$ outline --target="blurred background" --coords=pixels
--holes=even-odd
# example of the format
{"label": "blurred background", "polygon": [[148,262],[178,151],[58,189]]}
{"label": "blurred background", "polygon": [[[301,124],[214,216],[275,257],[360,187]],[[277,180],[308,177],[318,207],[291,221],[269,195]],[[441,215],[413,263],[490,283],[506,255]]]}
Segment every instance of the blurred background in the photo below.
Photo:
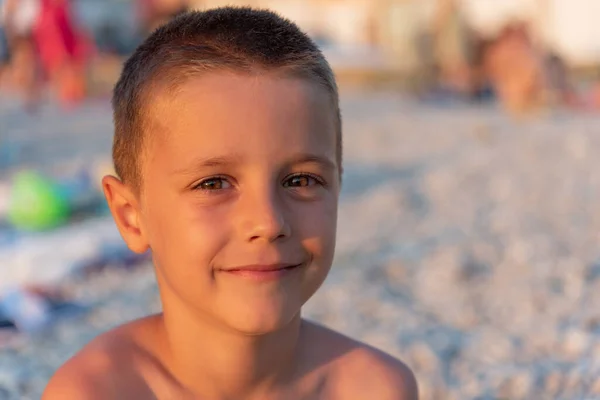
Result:
{"label": "blurred background", "polygon": [[0,0],[0,399],[37,399],[54,370],[97,334],[123,322],[161,309],[148,256],[135,256],[124,246],[100,192],[100,177],[112,171],[110,152],[112,137],[110,94],[123,62],[149,32],[183,10],[233,4],[268,7],[295,21],[318,42],[333,66],[340,84],[344,122],[345,174],[339,214],[339,240],[334,268],[320,292],[307,304],[305,315],[398,356],[415,371],[423,399],[600,399],[600,257],[599,162],[600,138],[600,2],[593,0],[263,0],[248,1],[120,0]]}

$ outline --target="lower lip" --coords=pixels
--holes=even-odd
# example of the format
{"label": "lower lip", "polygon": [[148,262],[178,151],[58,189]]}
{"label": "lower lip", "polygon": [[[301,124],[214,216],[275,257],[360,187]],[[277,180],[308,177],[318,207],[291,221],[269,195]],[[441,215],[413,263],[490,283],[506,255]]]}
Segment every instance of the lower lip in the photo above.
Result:
{"label": "lower lip", "polygon": [[300,268],[300,264],[298,266],[287,268],[275,270],[267,270],[263,271],[257,270],[234,270],[222,271],[227,274],[231,275],[245,278],[260,281],[273,280],[278,280],[290,275]]}

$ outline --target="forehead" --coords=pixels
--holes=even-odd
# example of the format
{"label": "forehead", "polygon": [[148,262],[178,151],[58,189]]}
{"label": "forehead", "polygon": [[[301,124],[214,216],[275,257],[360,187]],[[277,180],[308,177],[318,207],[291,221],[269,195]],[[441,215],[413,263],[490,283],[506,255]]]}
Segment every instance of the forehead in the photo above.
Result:
{"label": "forehead", "polygon": [[230,73],[213,73],[189,79],[174,95],[157,89],[148,108],[149,128],[151,132],[147,141],[148,159],[169,158],[171,163],[180,164],[188,162],[197,157],[213,157],[226,156],[230,153],[247,154],[251,157],[283,157],[289,152],[319,153],[321,157],[336,159],[336,113],[328,92],[318,85],[306,80],[265,74],[248,76]]}

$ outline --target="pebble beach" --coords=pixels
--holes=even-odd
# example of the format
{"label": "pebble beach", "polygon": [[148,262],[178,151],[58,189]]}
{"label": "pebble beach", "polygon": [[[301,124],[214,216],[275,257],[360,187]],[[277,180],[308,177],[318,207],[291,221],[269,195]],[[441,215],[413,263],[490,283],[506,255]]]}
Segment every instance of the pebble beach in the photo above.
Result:
{"label": "pebble beach", "polygon": [[[340,204],[336,258],[328,280],[306,306],[303,315],[399,357],[414,370],[422,399],[600,399],[600,157],[600,116],[554,111],[519,120],[510,119],[497,105],[470,105],[449,102],[423,103],[391,91],[343,90],[342,95],[344,130],[344,179]],[[0,399],[39,399],[46,382],[56,368],[96,335],[120,323],[161,310],[151,264],[130,268],[106,268],[93,274],[72,276],[60,282],[64,290],[87,310],[56,322],[41,332],[16,338],[0,349]],[[95,99],[77,110],[62,111],[47,105],[35,117],[27,118],[11,101],[0,101],[0,138],[32,136],[31,142],[55,144],[29,160],[24,149],[21,163],[52,163],[52,159],[76,156],[86,160],[110,156],[111,118],[108,99]]]}

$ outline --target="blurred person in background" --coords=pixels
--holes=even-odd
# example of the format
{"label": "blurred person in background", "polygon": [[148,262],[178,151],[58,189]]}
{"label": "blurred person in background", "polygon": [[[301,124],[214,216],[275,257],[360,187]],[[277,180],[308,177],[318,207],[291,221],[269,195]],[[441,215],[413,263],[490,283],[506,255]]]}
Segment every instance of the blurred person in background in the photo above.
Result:
{"label": "blurred person in background", "polygon": [[562,56],[557,52],[541,44],[535,44],[526,24],[518,22],[508,24],[491,43],[485,50],[485,71],[495,90],[506,109],[513,114],[520,115],[545,108],[562,107],[577,109],[595,109],[593,92],[585,94],[578,93],[576,89],[567,64]]}
{"label": "blurred person in background", "polygon": [[420,62],[419,75],[426,93],[442,95],[442,99],[451,99],[473,101],[481,101],[493,98],[493,93],[484,63],[484,56],[489,46],[489,42],[476,30],[471,27],[463,13],[459,3],[454,0],[438,0],[432,24],[418,36],[417,46]]}
{"label": "blurred person in background", "polygon": [[63,104],[72,104],[82,100],[86,93],[85,70],[88,61],[93,53],[93,44],[74,22],[69,1],[65,0],[40,0],[41,7],[34,32],[34,38],[38,54],[43,79],[48,80]]}
{"label": "blurred person in background", "polygon": [[564,59],[557,53],[549,50],[544,56],[544,68],[545,100],[548,106],[562,106],[582,111],[596,111],[600,110],[600,85],[597,81],[593,82],[584,82],[583,87],[577,88],[571,75],[569,67]]}
{"label": "blurred person in background", "polygon": [[544,69],[542,53],[533,44],[528,27],[523,23],[516,22],[507,25],[490,44],[485,53],[485,64],[486,72],[495,90],[506,109],[513,114],[521,115],[539,108],[543,104],[544,84]]}
{"label": "blurred person in background", "polygon": [[441,87],[462,95],[470,96],[474,92],[473,81],[474,77],[472,67],[473,63],[475,42],[474,33],[469,27],[460,7],[455,0],[439,0],[433,23],[433,50],[436,61],[439,76],[438,81]]}
{"label": "blurred person in background", "polygon": [[189,9],[189,0],[137,0],[138,11],[141,25],[142,33],[144,37],[148,35],[161,25],[167,22],[172,18]]}
{"label": "blurred person in background", "polygon": [[85,95],[85,67],[92,53],[93,46],[84,33],[75,25],[71,12],[70,3],[66,0],[5,0],[2,9],[2,19],[6,34],[10,58],[6,74],[11,88],[21,92],[27,106],[34,107],[39,100],[41,89],[44,83],[48,83],[56,96],[65,106],[79,102]]}
{"label": "blurred person in background", "polygon": [[36,84],[37,66],[33,34],[41,3],[37,0],[4,0],[1,5],[0,14],[0,19],[6,42],[6,48],[5,63],[2,69],[3,81],[7,83],[8,89],[23,92],[26,104],[31,105],[36,102],[38,95],[38,88]]}
{"label": "blurred person in background", "polygon": [[547,51],[543,58],[544,80],[544,101],[547,105],[554,106],[560,106],[562,105],[579,108],[583,105],[581,100],[577,94],[570,79],[568,67],[564,59],[558,53],[551,51]]}

